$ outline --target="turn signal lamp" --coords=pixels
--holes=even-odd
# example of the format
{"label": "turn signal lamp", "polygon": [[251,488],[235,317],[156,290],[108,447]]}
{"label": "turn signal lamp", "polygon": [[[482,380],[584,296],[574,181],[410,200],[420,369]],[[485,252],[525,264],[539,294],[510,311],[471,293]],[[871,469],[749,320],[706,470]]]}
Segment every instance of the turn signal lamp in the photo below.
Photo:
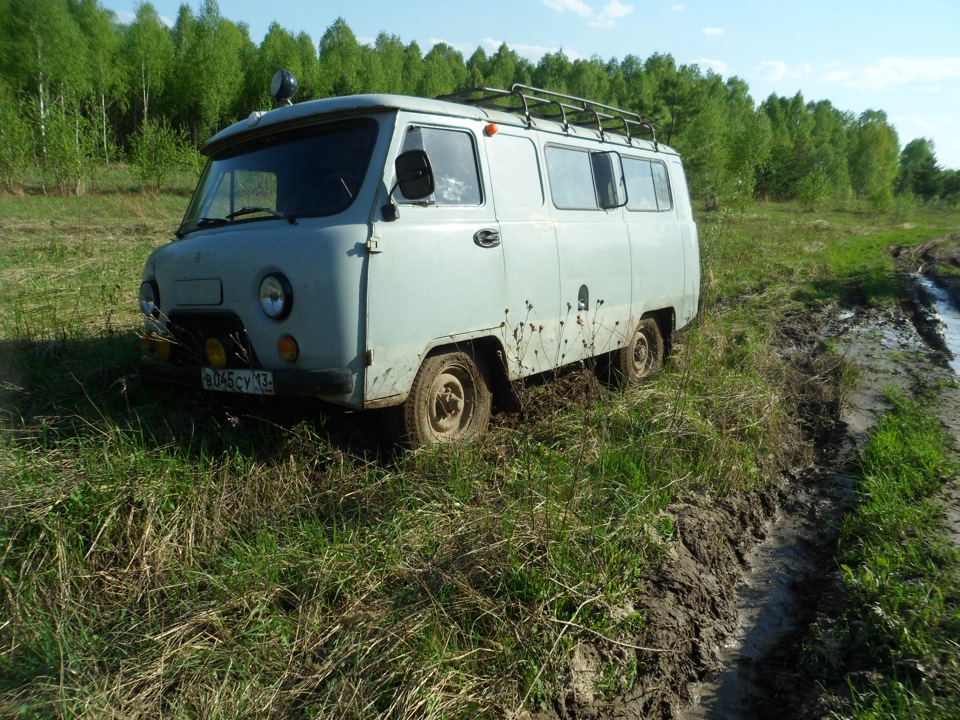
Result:
{"label": "turn signal lamp", "polygon": [[145,333],[140,336],[140,341],[143,348],[148,352],[152,352],[158,361],[165,362],[169,362],[171,355],[171,343],[168,339],[159,336],[153,333]]}
{"label": "turn signal lamp", "polygon": [[277,342],[277,347],[278,357],[288,363],[292,363],[296,362],[299,356],[299,349],[297,341],[291,335],[282,335]]}
{"label": "turn signal lamp", "polygon": [[204,348],[206,357],[211,366],[217,369],[225,369],[227,362],[227,354],[226,349],[221,341],[216,338],[209,338],[205,343]]}
{"label": "turn signal lamp", "polygon": [[498,126],[494,123],[490,123],[485,126],[485,132],[487,136],[492,136],[496,134],[499,130]]}

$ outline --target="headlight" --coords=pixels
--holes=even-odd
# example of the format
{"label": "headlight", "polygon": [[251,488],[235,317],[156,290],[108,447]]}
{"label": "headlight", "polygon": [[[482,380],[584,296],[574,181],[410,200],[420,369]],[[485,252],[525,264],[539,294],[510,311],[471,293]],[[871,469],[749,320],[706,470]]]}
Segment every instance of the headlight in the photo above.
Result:
{"label": "headlight", "polygon": [[159,302],[159,291],[154,281],[146,281],[141,284],[139,291],[139,306],[142,314],[146,316],[159,317],[160,313]]}
{"label": "headlight", "polygon": [[261,281],[259,292],[259,299],[261,308],[268,317],[275,320],[281,320],[288,316],[292,308],[293,297],[291,285],[283,274],[270,274]]}

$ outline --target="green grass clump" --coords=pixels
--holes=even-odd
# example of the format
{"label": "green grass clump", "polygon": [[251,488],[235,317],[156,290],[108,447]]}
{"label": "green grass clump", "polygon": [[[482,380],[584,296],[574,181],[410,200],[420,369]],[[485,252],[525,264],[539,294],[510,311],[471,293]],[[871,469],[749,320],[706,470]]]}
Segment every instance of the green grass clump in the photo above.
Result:
{"label": "green grass clump", "polygon": [[846,581],[863,607],[852,642],[870,655],[878,673],[850,676],[849,681],[853,696],[854,717],[866,719],[896,717],[956,718],[960,708],[960,555],[946,537],[940,510],[929,501],[956,467],[948,455],[949,440],[936,420],[924,411],[919,403],[895,390],[887,393],[893,410],[881,417],[864,450],[857,490],[860,502],[855,512],[846,518],[841,540]]}

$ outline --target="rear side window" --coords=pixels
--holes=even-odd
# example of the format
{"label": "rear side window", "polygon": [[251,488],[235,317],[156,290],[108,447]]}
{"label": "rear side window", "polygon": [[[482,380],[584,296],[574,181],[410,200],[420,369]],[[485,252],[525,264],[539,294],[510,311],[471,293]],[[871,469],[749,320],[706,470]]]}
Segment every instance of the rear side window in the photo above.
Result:
{"label": "rear side window", "polygon": [[[442,206],[474,206],[482,204],[481,186],[473,137],[470,133],[458,130],[439,128],[412,126],[407,131],[401,151],[424,150],[430,159],[435,178],[435,193],[427,199],[427,203]],[[413,202],[403,198],[400,201]]]}
{"label": "rear side window", "polygon": [[561,209],[598,209],[597,197],[594,185],[591,158],[589,151],[553,146],[546,148],[546,161],[552,199],[555,206]]}
{"label": "rear side window", "polygon": [[635,158],[623,157],[624,176],[626,181],[628,199],[627,206],[628,210],[637,211],[666,211],[672,209],[671,191],[666,167],[663,163]]}
{"label": "rear side window", "polygon": [[548,146],[546,150],[546,161],[553,202],[558,209],[613,209],[623,206],[623,180],[619,155],[613,152],[602,152],[555,146]]}

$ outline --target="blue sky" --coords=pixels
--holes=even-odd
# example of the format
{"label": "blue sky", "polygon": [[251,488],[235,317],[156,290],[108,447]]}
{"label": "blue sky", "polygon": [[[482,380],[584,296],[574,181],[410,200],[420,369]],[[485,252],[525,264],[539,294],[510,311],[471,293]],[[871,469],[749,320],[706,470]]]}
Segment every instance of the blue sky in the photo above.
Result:
{"label": "blue sky", "polygon": [[[644,59],[655,53],[670,53],[679,64],[696,64],[726,77],[737,76],[748,82],[753,99],[760,102],[772,93],[789,97],[801,92],[805,100],[828,100],[837,108],[857,114],[868,109],[884,110],[898,132],[902,146],[918,136],[932,139],[940,166],[960,169],[960,0],[804,0],[800,2],[745,0],[489,0],[473,4],[448,0],[359,0],[348,4],[324,0],[283,0],[274,4],[260,0],[220,0],[221,15],[249,27],[251,38],[259,44],[273,20],[292,32],[306,31],[317,42],[336,17],[343,17],[361,42],[372,42],[382,30],[398,36],[405,44],[415,40],[425,52],[440,40],[469,56],[479,46],[491,54],[503,42],[535,63],[545,53],[561,49],[572,59],[598,56],[606,60],[632,54]],[[101,4],[127,22],[133,15],[136,0],[101,0]],[[159,15],[173,22],[181,0],[153,0]],[[201,0],[187,2],[197,12]]]}

